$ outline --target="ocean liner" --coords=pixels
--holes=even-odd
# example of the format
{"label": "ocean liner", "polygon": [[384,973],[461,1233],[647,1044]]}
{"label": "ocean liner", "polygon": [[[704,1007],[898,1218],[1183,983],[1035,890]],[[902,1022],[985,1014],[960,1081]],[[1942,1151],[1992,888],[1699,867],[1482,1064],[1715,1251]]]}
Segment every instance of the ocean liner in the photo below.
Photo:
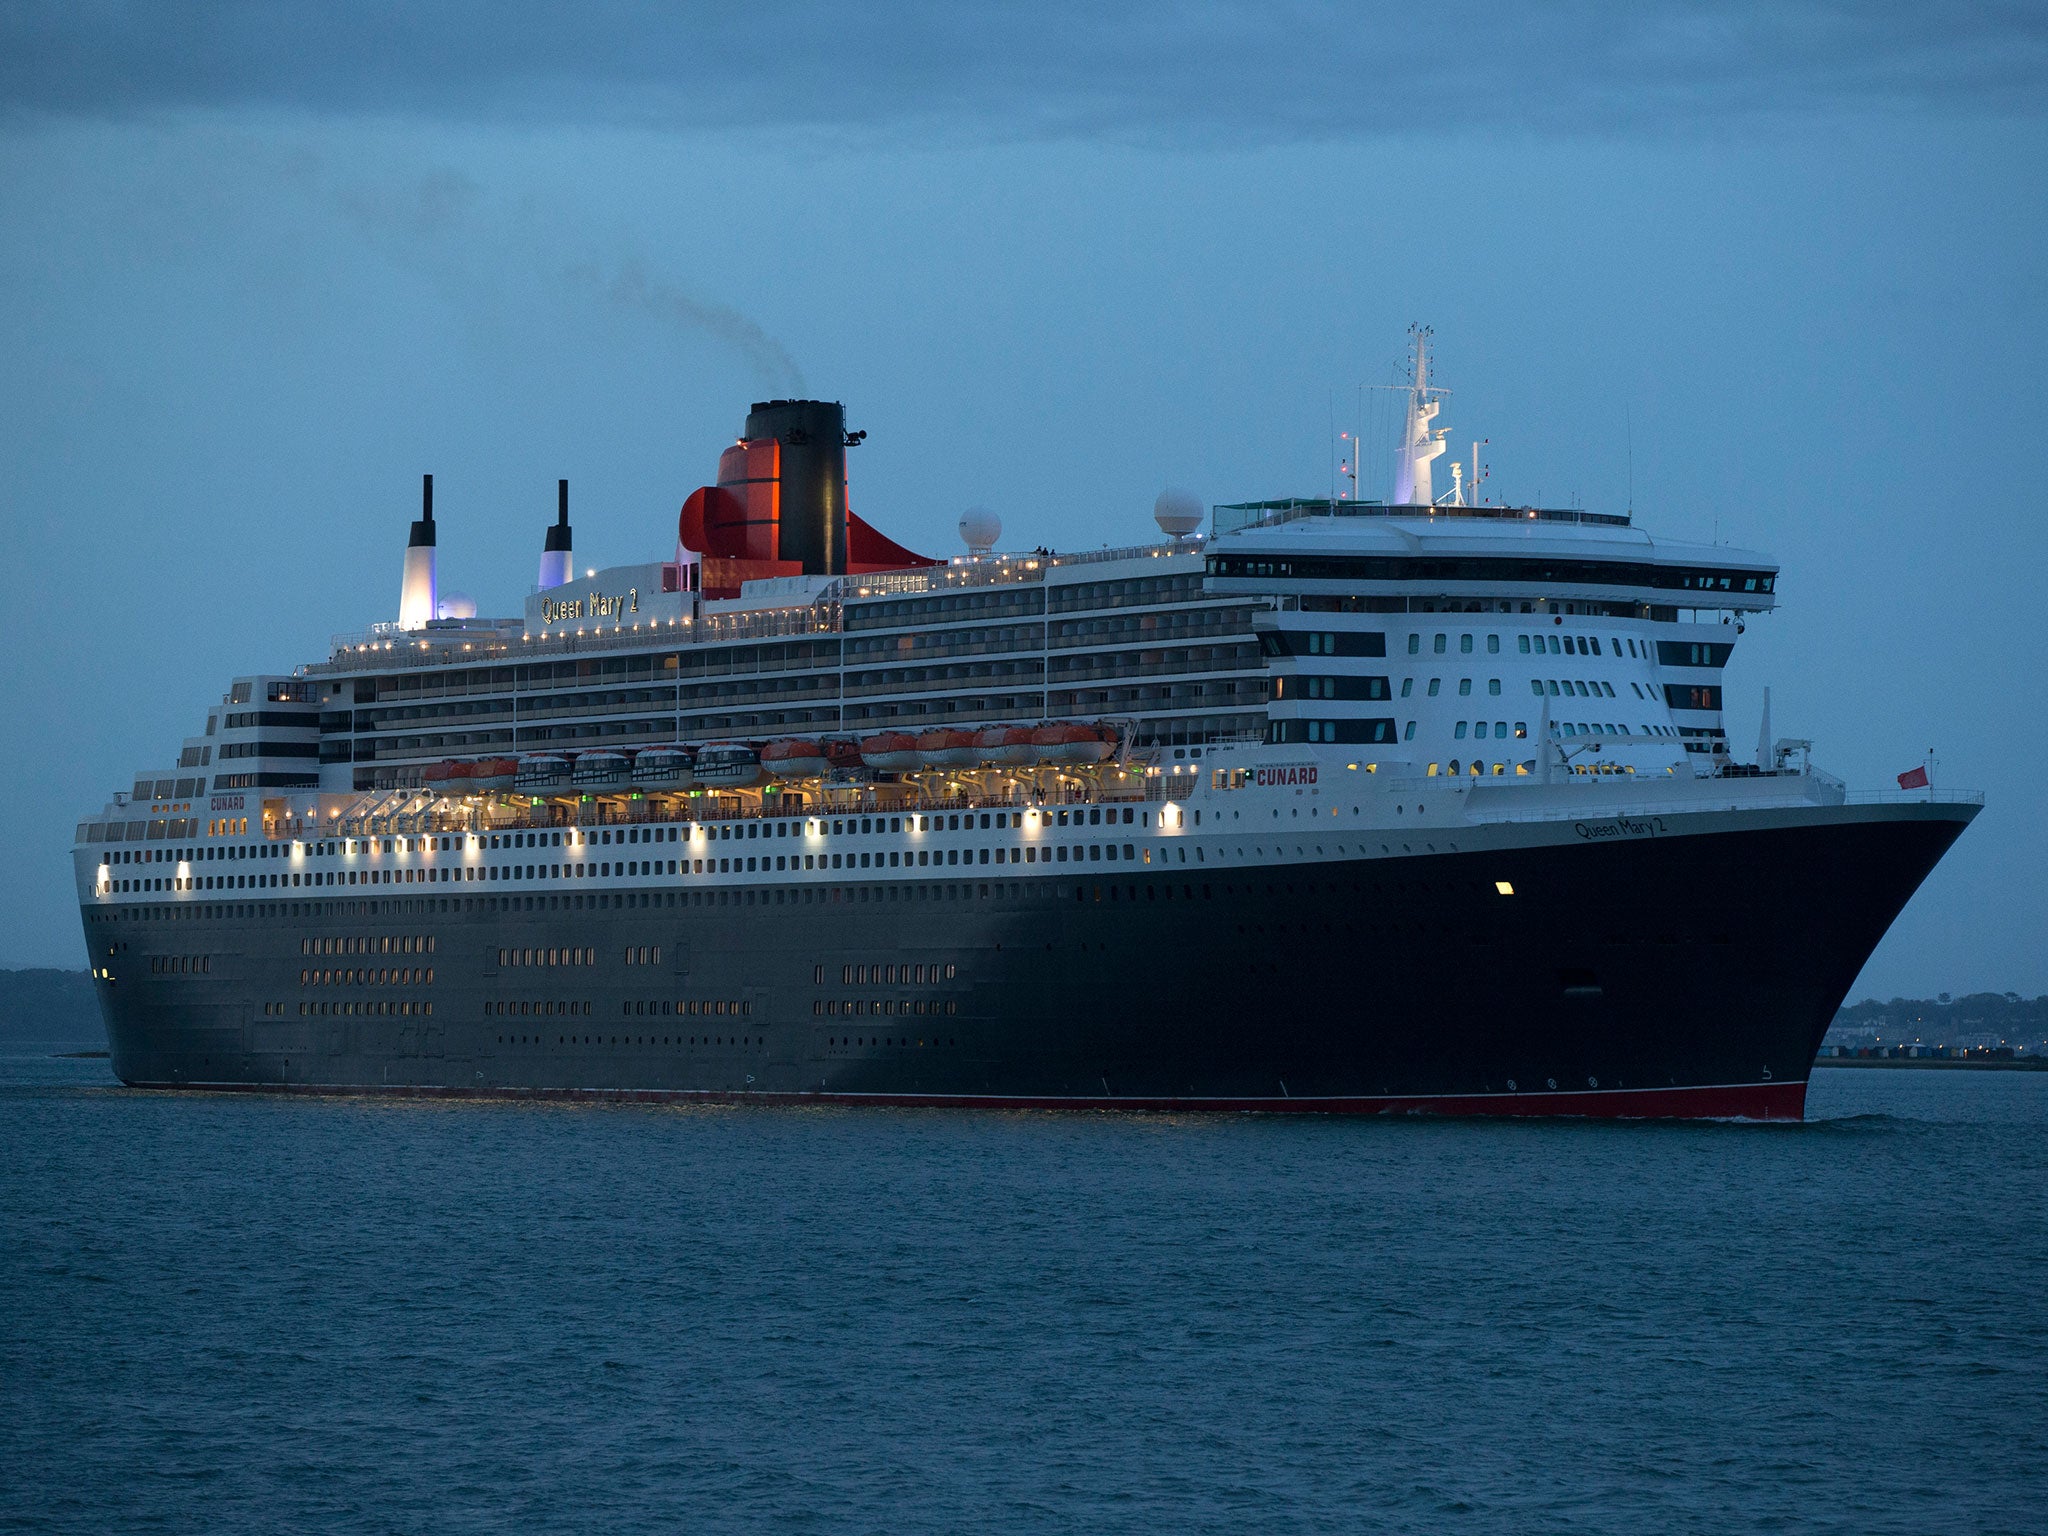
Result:
{"label": "ocean liner", "polygon": [[1179,492],[1160,497],[1156,541],[1078,552],[999,553],[992,514],[964,516],[965,557],[927,558],[891,541],[848,506],[846,415],[836,402],[757,403],[708,484],[683,501],[672,558],[576,575],[566,481],[522,616],[490,619],[437,588],[431,476],[406,549],[398,620],[338,639],[324,661],[234,679],[170,766],[144,771],[76,829],[75,888],[116,1074],[137,1087],[927,1105],[1799,1118],[1819,1039],[1870,951],[1982,801],[1939,792],[1854,794],[1765,724],[1753,758],[1730,748],[1721,682],[1743,628],[1776,605],[1778,569],[1764,554],[1651,537],[1627,515],[1498,503],[1461,461],[1440,495],[1433,470],[1448,446],[1419,331],[1388,501],[1339,496],[1205,507]]}

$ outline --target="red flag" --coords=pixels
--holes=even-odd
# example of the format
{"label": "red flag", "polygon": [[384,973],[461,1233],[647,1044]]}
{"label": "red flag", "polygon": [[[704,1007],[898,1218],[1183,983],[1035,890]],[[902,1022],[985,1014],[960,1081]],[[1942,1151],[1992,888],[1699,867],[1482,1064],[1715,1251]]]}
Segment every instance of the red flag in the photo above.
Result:
{"label": "red flag", "polygon": [[1922,766],[1897,775],[1897,782],[1902,790],[1907,790],[1928,787],[1929,779],[1926,767]]}

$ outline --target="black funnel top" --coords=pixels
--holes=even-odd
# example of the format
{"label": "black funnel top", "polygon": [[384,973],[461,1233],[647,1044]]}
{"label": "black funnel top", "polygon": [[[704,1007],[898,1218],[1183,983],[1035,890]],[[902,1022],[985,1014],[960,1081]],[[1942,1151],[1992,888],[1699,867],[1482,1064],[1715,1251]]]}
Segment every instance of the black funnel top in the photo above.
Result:
{"label": "black funnel top", "polygon": [[844,407],[840,402],[778,400],[753,404],[743,434],[749,441],[774,437],[780,444],[780,503],[777,559],[799,562],[805,574],[845,574],[848,550]]}
{"label": "black funnel top", "polygon": [[422,517],[411,525],[408,547],[434,547],[436,543],[435,525],[433,519],[433,478],[431,474],[423,474]]}
{"label": "black funnel top", "polygon": [[571,529],[568,517],[568,481],[562,478],[558,483],[558,521],[547,529],[544,544],[544,551],[551,552],[572,550]]}

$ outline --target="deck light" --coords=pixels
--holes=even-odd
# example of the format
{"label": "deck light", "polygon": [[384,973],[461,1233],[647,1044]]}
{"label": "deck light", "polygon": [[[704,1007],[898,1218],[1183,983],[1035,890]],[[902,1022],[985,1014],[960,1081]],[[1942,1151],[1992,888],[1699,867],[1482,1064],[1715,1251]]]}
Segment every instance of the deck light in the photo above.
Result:
{"label": "deck light", "polygon": [[1511,896],[1515,893],[1511,882],[1501,880],[1494,883],[1496,891],[1500,896]]}

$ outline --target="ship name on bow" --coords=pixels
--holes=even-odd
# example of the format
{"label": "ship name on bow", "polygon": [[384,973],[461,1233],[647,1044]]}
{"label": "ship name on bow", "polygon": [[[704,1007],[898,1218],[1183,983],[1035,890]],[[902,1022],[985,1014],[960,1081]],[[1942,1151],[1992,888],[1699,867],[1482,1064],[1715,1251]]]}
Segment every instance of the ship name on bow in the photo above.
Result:
{"label": "ship name on bow", "polygon": [[1636,818],[1621,817],[1595,822],[1579,821],[1574,823],[1574,831],[1583,840],[1603,840],[1619,838],[1654,837],[1668,831],[1663,817],[1652,816]]}

